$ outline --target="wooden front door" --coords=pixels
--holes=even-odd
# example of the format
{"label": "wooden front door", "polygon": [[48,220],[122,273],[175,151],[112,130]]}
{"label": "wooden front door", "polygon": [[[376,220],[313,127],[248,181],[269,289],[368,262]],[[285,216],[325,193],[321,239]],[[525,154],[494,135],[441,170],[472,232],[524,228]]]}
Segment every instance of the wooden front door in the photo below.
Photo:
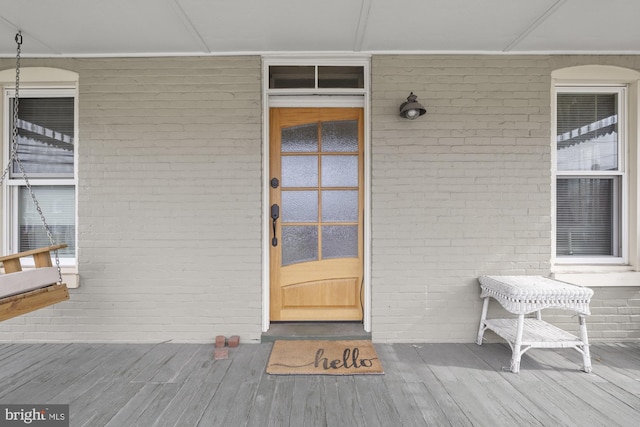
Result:
{"label": "wooden front door", "polygon": [[363,110],[359,108],[272,108],[270,112],[270,219],[271,223],[270,282],[270,317],[272,321],[315,320],[315,321],[362,320],[363,239]]}

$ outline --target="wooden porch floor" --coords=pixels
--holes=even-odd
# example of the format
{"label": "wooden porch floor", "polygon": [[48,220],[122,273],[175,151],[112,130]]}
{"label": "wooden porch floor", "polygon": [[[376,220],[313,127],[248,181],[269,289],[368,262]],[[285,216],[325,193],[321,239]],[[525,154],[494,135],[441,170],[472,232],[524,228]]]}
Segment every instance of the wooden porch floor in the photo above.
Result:
{"label": "wooden porch floor", "polygon": [[502,344],[376,344],[386,375],[337,377],[327,376],[272,376],[264,373],[272,343],[244,344],[229,350],[229,359],[213,361],[213,345],[168,344],[0,344],[0,404],[70,404],[70,426],[231,426],[522,426],[638,426],[640,419],[640,343],[592,345],[593,374],[580,373],[581,356],[573,350],[534,349],[524,354],[519,375],[501,370],[509,364],[510,349]]}

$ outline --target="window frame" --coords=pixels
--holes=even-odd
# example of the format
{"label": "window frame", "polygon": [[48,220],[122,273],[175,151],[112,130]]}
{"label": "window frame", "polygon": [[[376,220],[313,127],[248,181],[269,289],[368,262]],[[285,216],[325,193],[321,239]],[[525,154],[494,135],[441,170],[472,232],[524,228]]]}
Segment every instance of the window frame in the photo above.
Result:
{"label": "window frame", "polygon": [[[628,87],[624,84],[600,84],[596,82],[592,84],[584,83],[575,84],[557,83],[553,86],[552,143],[552,204],[553,208],[552,221],[552,253],[553,263],[557,265],[629,265],[629,188],[628,141]],[[617,170],[557,170],[557,106],[558,94],[569,93],[617,94],[618,114],[618,149]],[[557,183],[559,179],[584,178],[611,178],[615,180],[615,176],[620,178],[620,190],[614,193],[614,199],[618,196],[619,200],[613,200],[613,219],[615,233],[614,240],[619,249],[619,255],[605,256],[566,256],[557,254]]]}
{"label": "window frame", "polygon": [[[74,132],[73,177],[63,176],[58,177],[52,176],[41,177],[36,174],[27,174],[31,187],[46,186],[73,186],[75,195],[74,218],[75,230],[74,234],[75,252],[73,257],[59,257],[61,268],[77,268],[78,204],[77,199],[78,157],[77,149],[78,133],[78,94],[76,86],[66,84],[53,86],[27,85],[20,88],[20,98],[66,97],[74,99]],[[25,181],[22,176],[12,177],[9,173],[2,184],[3,196],[3,219],[2,224],[3,234],[2,245],[3,253],[15,253],[19,251],[18,213],[19,209],[19,189],[25,187]],[[9,100],[15,96],[15,88],[5,86],[2,92],[2,107],[3,115],[2,119],[3,169],[7,164],[10,154],[12,141],[10,113],[12,109]],[[23,266],[28,268],[34,265],[32,259],[26,257],[23,261]],[[44,214],[46,220],[46,210],[42,209]]]}

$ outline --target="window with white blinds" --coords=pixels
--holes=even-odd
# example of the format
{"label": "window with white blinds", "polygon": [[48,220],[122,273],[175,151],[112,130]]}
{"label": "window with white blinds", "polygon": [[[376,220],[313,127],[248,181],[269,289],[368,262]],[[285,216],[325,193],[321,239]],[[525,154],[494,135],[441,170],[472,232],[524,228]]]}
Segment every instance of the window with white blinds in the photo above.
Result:
{"label": "window with white blinds", "polygon": [[556,239],[556,257],[578,262],[600,262],[593,258],[621,258],[624,171],[622,154],[624,150],[622,105],[624,100],[624,88],[563,87],[557,88],[556,105]]}
{"label": "window with white blinds", "polygon": [[[45,216],[47,223],[56,243],[66,243],[68,247],[57,251],[60,258],[72,258],[75,254],[75,186],[63,185],[58,186],[34,186],[32,189],[40,207]],[[26,187],[17,185],[18,197],[18,242],[19,252],[51,245],[39,214]]]}
{"label": "window with white blinds", "polygon": [[[27,97],[22,93],[19,102],[17,126],[18,134],[18,155],[25,170],[29,177],[40,178],[60,178],[64,177],[73,178],[74,170],[74,97]],[[20,178],[22,174],[14,161],[10,177]],[[13,96],[10,100],[11,113],[9,122],[13,124]]]}
{"label": "window with white blinds", "polygon": [[[6,184],[5,211],[5,221],[8,232],[5,246],[10,253],[30,250],[50,244],[42,219],[33,200],[35,198],[56,243],[64,243],[69,246],[58,253],[62,266],[75,264],[76,218],[75,179],[75,91],[71,89],[51,89],[43,90],[26,88],[20,91],[17,122],[17,152],[32,189],[32,195],[25,184],[23,173],[16,162],[12,164]],[[8,112],[5,116],[5,157],[10,155],[14,117],[14,91],[6,91],[5,96],[5,105]]]}

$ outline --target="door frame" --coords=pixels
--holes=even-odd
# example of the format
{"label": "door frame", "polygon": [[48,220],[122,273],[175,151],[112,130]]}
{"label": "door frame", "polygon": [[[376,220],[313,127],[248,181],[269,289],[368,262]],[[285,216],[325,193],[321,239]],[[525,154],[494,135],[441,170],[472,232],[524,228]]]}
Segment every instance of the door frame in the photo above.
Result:
{"label": "door frame", "polygon": [[[370,92],[369,87],[370,57],[329,58],[307,57],[262,57],[262,108],[263,112],[262,153],[262,332],[268,332],[270,325],[270,264],[271,220],[269,216],[269,188],[270,143],[269,112],[271,107],[310,108],[352,107],[363,108],[364,118],[364,159],[364,189],[363,248],[364,252],[363,267],[363,324],[365,332],[371,332],[371,189],[371,183]],[[353,65],[364,66],[365,80],[364,89],[338,90],[319,93],[302,93],[298,90],[288,91],[269,91],[267,79],[270,65],[309,65]]]}

